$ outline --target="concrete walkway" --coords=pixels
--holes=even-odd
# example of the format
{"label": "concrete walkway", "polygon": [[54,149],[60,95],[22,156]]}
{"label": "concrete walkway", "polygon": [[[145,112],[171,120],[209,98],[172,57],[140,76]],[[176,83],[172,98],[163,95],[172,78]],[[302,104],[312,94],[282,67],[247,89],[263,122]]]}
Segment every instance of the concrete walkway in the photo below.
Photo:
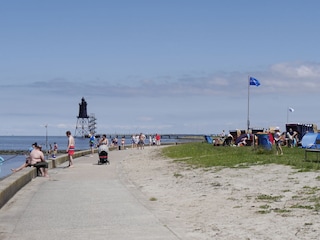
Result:
{"label": "concrete walkway", "polygon": [[157,239],[166,240],[181,239],[178,235],[168,228],[165,223],[156,218],[140,198],[135,188],[122,177],[117,166],[123,157],[133,150],[125,150],[119,151],[115,150],[109,153],[110,165],[97,165],[98,157],[83,156],[75,159],[75,168],[65,168],[67,162],[49,171],[50,179],[37,177],[19,191],[7,204],[0,209],[0,240],[22,240],[26,239],[35,240],[39,239],[52,240],[71,239],[84,240],[92,239],[97,240],[101,239],[120,240]]}

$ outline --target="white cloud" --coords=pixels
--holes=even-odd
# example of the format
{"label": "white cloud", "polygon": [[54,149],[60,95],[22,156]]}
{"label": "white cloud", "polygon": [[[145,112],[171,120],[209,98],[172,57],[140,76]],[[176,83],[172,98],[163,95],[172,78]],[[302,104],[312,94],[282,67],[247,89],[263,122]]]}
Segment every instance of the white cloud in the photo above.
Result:
{"label": "white cloud", "polygon": [[[134,82],[131,76],[129,85],[124,81],[119,84],[106,81],[87,81],[83,82],[59,79],[37,82],[28,82],[19,86],[6,84],[1,86],[3,93],[0,97],[0,106],[2,110],[2,125],[6,129],[0,129],[0,133],[22,135],[43,134],[44,130],[43,124],[48,122],[50,134],[63,136],[66,130],[74,130],[77,119],[78,104],[84,96],[88,103],[88,113],[96,113],[98,132],[108,133],[121,132],[170,132],[179,133],[219,132],[223,129],[231,129],[242,128],[246,126],[248,72],[213,72],[204,74],[188,74],[177,76],[160,77],[156,76],[140,79],[136,76]],[[318,78],[319,74],[320,64],[310,63],[281,63],[251,74],[260,81],[262,86],[251,88],[251,118],[252,126],[267,127],[271,124],[280,125],[281,119],[286,119],[285,111],[279,110],[279,116],[263,112],[267,109],[281,108],[286,109],[288,105],[292,106],[296,109],[294,117],[298,120],[314,119],[319,121],[312,111],[298,111],[298,107],[310,104],[310,99],[306,100],[309,95],[314,96],[312,102],[320,101],[314,93],[318,92],[320,82]],[[18,127],[21,123],[28,124],[28,128]],[[33,109],[35,102],[38,110]],[[12,104],[8,105],[9,98]],[[284,116],[280,117],[283,111]]]}
{"label": "white cloud", "polygon": [[[135,76],[135,78],[129,77],[120,83],[118,82],[113,83],[107,80],[93,81],[89,79],[81,82],[77,80],[72,81],[62,78],[27,83],[19,86],[21,91],[48,96],[52,94],[59,95],[64,98],[77,94],[81,96],[86,96],[94,98],[99,97],[117,98],[120,96],[124,98],[141,97],[165,97],[206,96],[231,94],[233,96],[240,96],[246,93],[248,73],[242,72],[209,72],[205,74],[201,73],[168,76],[157,76],[141,77]],[[289,87],[291,92],[299,92],[303,89],[304,93],[315,92],[316,88],[320,86],[320,63],[310,63],[306,62],[302,63],[291,62],[275,64],[266,69],[250,74],[259,79],[261,85],[257,91],[262,92],[282,92],[287,91]],[[8,90],[13,92],[17,89],[17,85],[6,85],[0,86],[4,91]]]}
{"label": "white cloud", "polygon": [[308,79],[319,78],[320,76],[320,63],[280,63],[272,66],[271,69],[274,73],[287,78],[303,79]]}

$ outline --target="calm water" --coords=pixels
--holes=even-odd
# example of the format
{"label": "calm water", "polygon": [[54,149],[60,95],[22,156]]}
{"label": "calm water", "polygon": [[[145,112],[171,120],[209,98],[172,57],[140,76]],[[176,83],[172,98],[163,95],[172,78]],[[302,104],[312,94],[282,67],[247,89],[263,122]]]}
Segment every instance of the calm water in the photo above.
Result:
{"label": "calm water", "polygon": [[[46,136],[40,137],[42,136],[0,136],[0,150],[8,150],[25,151],[25,154],[34,142],[38,142],[38,145],[42,145],[42,150],[45,152],[50,149],[50,143],[53,147],[54,142],[58,143],[59,150],[65,150],[67,146],[67,140],[68,140],[66,136],[48,136],[46,139]],[[23,164],[25,160],[25,155],[0,155],[4,159],[4,163],[0,161],[0,180],[8,176],[12,173],[10,168],[16,168]],[[89,149],[89,138],[75,138],[76,150],[84,150]],[[174,139],[162,139],[161,142],[182,142],[185,140]],[[125,141],[125,145],[131,145],[131,138],[127,138]],[[149,141],[147,137],[146,144],[149,144]],[[118,143],[121,142],[119,138]],[[111,142],[110,138],[108,142]]]}
{"label": "calm water", "polygon": [[[55,142],[56,142],[61,150],[66,148],[67,144],[67,140],[68,140],[66,136],[50,136],[46,137],[36,136],[0,136],[0,150],[20,150],[27,151],[35,141],[39,144],[37,145],[42,145],[42,150],[46,151],[45,150],[50,148],[49,146]],[[89,147],[89,140],[85,138],[77,138],[75,139],[76,143],[76,146],[77,150],[81,150],[88,149]]]}
{"label": "calm water", "polygon": [[0,180],[5,177],[9,176],[12,172],[11,173],[11,168],[16,168],[20,166],[25,160],[25,156],[23,155],[4,155],[0,156],[4,159],[4,162],[2,164],[0,161]]}
{"label": "calm water", "polygon": [[[34,142],[38,142],[38,145],[42,145],[42,150],[45,152],[50,149],[50,143],[53,147],[54,142],[58,143],[59,150],[65,150],[67,146],[67,140],[68,140],[66,136],[50,136],[46,137],[36,136],[0,136],[0,150],[8,150],[25,151],[25,154]],[[8,176],[12,173],[11,170],[12,168],[16,168],[23,164],[25,160],[25,155],[0,155],[5,161],[0,164],[0,180]],[[76,150],[82,150],[89,149],[89,139],[85,138],[75,138],[76,146]]]}

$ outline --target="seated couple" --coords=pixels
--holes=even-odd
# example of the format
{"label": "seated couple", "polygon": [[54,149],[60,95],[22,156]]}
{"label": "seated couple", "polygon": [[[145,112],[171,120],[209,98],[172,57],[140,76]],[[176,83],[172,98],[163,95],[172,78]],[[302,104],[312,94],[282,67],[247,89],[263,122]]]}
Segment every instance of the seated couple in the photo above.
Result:
{"label": "seated couple", "polygon": [[14,172],[16,172],[22,170],[23,168],[32,166],[37,168],[40,170],[41,174],[41,176],[46,177],[48,177],[48,164],[45,160],[43,152],[41,150],[41,146],[35,145],[34,144],[34,149],[30,152],[29,156],[26,158],[26,162],[20,166],[21,167],[14,169],[10,169]]}

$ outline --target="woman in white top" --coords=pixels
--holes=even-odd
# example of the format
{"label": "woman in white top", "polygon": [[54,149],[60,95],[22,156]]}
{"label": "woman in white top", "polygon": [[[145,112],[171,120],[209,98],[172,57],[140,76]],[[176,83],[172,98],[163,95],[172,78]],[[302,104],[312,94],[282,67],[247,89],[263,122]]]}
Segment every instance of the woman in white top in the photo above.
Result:
{"label": "woman in white top", "polygon": [[279,127],[276,127],[275,130],[274,137],[277,153],[277,155],[283,155],[283,151],[281,145],[281,136]]}

